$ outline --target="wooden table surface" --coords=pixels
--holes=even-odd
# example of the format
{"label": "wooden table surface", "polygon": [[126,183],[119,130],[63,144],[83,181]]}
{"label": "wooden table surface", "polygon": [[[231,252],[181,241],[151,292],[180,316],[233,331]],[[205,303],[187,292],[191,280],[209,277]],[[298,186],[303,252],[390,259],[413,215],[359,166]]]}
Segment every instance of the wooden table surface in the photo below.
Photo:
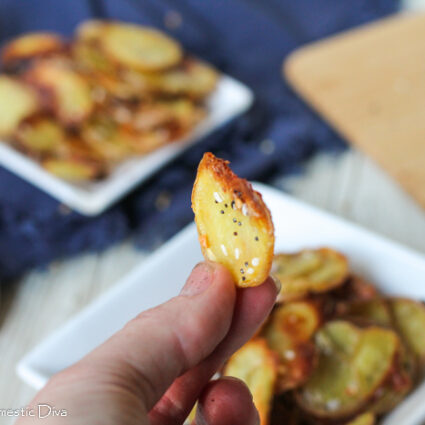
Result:
{"label": "wooden table surface", "polygon": [[[146,253],[136,251],[129,240],[101,254],[83,255],[73,259],[54,263],[46,270],[36,270],[29,273],[10,289],[1,293],[0,326],[0,408],[18,408],[29,402],[35,392],[15,375],[15,365],[21,357],[95,298],[105,291],[132,268],[146,259]],[[425,254],[425,212],[370,160],[358,152],[351,150],[339,155],[320,154],[307,163],[303,174],[280,179],[275,182],[276,186],[292,194],[296,197],[330,212],[343,217],[419,251]],[[411,8],[423,7],[425,0],[405,0]],[[12,418],[0,418],[0,424],[13,424]]]}

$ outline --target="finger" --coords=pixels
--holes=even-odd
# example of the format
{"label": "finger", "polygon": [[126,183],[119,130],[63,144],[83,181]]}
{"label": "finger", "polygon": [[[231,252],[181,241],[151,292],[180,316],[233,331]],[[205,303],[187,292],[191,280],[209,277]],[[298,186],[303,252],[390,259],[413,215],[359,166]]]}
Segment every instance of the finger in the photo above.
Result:
{"label": "finger", "polygon": [[226,337],[212,354],[198,365],[177,379],[152,410],[149,415],[152,425],[163,425],[183,423],[199,395],[201,390],[208,382],[216,371],[220,368],[227,358],[251,338],[270,312],[274,304],[278,292],[277,283],[269,277],[265,283],[257,287],[238,290],[234,315],[231,327]]}
{"label": "finger", "polygon": [[253,402],[252,396],[247,386],[241,380],[234,378],[227,377],[215,381],[211,381],[204,389],[198,403],[194,424],[199,425],[259,425],[259,416]]}
{"label": "finger", "polygon": [[227,333],[230,327],[234,311],[236,293],[235,286],[229,273],[224,267],[213,263],[200,263],[193,271],[180,295],[160,306],[142,313],[102,345],[81,361],[91,373],[108,380],[108,386],[112,378],[115,385],[129,388],[147,403],[145,408],[149,411],[175,379],[183,373],[196,365],[204,358],[210,355]]}

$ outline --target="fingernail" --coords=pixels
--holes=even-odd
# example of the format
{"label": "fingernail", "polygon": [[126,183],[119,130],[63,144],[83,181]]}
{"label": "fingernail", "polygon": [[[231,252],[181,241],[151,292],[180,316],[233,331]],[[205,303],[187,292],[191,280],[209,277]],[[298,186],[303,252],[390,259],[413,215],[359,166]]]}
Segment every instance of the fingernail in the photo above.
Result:
{"label": "fingernail", "polygon": [[281,290],[282,286],[280,279],[275,275],[270,275],[271,278],[277,290],[277,294],[279,294]]}
{"label": "fingernail", "polygon": [[196,265],[192,271],[189,277],[180,294],[180,295],[187,296],[191,297],[199,294],[205,291],[209,287],[213,280],[214,268],[212,264],[207,262],[201,262]]}

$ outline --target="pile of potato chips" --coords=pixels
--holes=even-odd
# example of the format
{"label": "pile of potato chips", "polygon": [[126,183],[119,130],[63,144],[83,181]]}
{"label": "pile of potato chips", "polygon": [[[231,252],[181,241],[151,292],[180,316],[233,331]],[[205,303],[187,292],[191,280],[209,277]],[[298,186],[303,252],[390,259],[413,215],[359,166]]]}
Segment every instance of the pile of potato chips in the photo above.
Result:
{"label": "pile of potato chips", "polygon": [[1,56],[2,70],[0,77],[0,137],[15,148],[36,160],[49,171],[64,179],[81,181],[99,179],[107,175],[116,164],[129,157],[145,154],[187,134],[206,115],[206,99],[216,86],[218,75],[214,69],[199,60],[186,56],[177,42],[157,30],[132,24],[94,20],[81,23],[71,41],[51,33],[34,33],[24,35],[11,41],[3,47]]}
{"label": "pile of potato chips", "polygon": [[340,253],[328,248],[320,248],[296,253],[275,255],[272,271],[281,280],[282,288],[275,306],[270,316],[255,336],[229,359],[222,371],[223,375],[235,376],[243,380],[250,389],[261,419],[261,425],[281,425],[328,424],[372,425],[383,415],[389,412],[406,397],[423,376],[425,365],[425,304],[410,299],[384,296],[370,283],[350,272],[347,259]]}

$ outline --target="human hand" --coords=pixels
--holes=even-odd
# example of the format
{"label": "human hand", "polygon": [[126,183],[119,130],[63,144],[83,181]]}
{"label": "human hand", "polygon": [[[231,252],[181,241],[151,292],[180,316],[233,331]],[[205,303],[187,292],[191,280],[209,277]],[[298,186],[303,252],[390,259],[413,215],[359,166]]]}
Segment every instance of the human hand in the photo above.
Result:
{"label": "human hand", "polygon": [[259,287],[243,289],[236,288],[228,271],[218,264],[206,262],[196,265],[179,296],[153,309],[143,312],[103,344],[74,365],[54,376],[32,401],[31,406],[44,403],[67,411],[67,417],[48,417],[44,419],[29,417],[20,418],[16,425],[28,425],[40,422],[46,425],[148,425],[169,425],[183,424],[197,399],[199,400],[195,421],[196,425],[252,425],[260,423],[248,389],[242,382],[233,378],[223,378],[213,381],[209,381],[226,359],[251,337],[270,312],[277,294],[276,286],[271,278]]}

